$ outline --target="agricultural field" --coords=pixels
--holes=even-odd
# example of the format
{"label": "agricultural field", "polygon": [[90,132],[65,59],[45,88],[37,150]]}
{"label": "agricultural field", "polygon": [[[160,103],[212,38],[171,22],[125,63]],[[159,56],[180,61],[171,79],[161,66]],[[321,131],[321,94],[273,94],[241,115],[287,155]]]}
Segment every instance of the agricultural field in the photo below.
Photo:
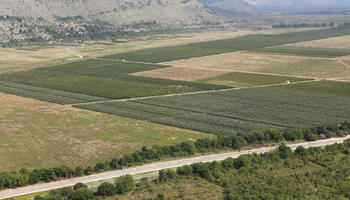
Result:
{"label": "agricultural field", "polygon": [[349,44],[350,39],[350,35],[345,35],[347,36],[336,37],[318,40],[316,40],[291,44],[288,46],[310,47],[317,48],[329,48],[346,49],[350,49],[350,42]]}
{"label": "agricultural field", "polygon": [[120,41],[110,42],[99,41],[82,43],[72,43],[61,45],[51,45],[33,46],[13,48],[0,48],[0,74],[5,73],[22,70],[28,70],[40,67],[78,60],[82,57],[92,57],[101,56],[137,50],[147,48],[151,48],[165,46],[180,45],[187,44],[191,42],[199,42],[222,39],[231,38],[253,33],[252,31],[211,31],[207,32],[186,33],[168,34],[162,34],[129,38]]}
{"label": "agricultural field", "polygon": [[162,63],[167,65],[187,67],[189,66],[216,69],[220,69],[244,72],[251,72],[282,75],[289,76],[294,76],[316,78],[325,78],[348,77],[350,76],[350,68],[334,60],[300,57],[294,56],[280,55],[245,52],[236,52],[232,53],[229,53],[181,60]]}
{"label": "agricultural field", "polygon": [[[175,81],[163,79],[158,79],[143,77],[132,76],[127,74],[143,71],[169,67],[170,66],[144,64],[106,60],[86,60],[77,62],[45,68],[36,69],[29,71],[18,72],[10,74],[1,75],[0,80],[5,81],[5,86],[0,87],[0,91],[8,92],[13,94],[20,95],[63,104],[76,103],[91,101],[110,99],[121,99],[137,97],[171,94],[181,93],[194,91],[209,90],[225,88],[224,86],[218,86],[193,82]],[[58,90],[64,92],[55,92]]]}
{"label": "agricultural field", "polygon": [[247,73],[237,72],[233,72],[228,74],[227,74],[210,78],[199,80],[199,82],[207,83],[209,84],[224,85],[234,87],[247,87],[263,85],[280,84],[284,83],[289,82],[293,83],[294,82],[310,80],[310,79],[297,78],[293,77],[281,76],[276,76],[260,74]]}
{"label": "agricultural field", "polygon": [[297,56],[316,57],[333,58],[345,56],[350,55],[350,49],[325,48],[307,47],[297,46],[279,46],[275,47],[270,47],[259,49],[254,50],[254,51],[261,52],[278,54],[293,55]]}
{"label": "agricultural field", "polygon": [[168,47],[154,48],[147,49],[107,56],[105,58],[113,59],[148,62],[157,63],[189,58],[198,57],[246,50],[250,50],[273,46],[320,39],[346,35],[350,33],[350,28],[333,28],[331,29],[326,29],[305,31],[271,35],[262,34],[248,35],[229,39],[225,39],[205,42],[194,43],[185,45]]}
{"label": "agricultural field", "polygon": [[[297,127],[311,127],[331,123],[336,123],[349,120],[350,102],[350,84],[324,81],[319,82],[317,81],[309,83],[291,84],[285,86],[260,88],[234,89],[225,91],[168,97],[153,98],[124,102],[109,102],[97,104],[79,105],[77,107],[149,121],[209,133],[220,135],[230,135],[240,132],[246,132],[258,129],[276,128],[281,129]],[[298,87],[303,89],[293,89]]]}
{"label": "agricultural field", "polygon": [[206,137],[213,137],[209,135],[196,132],[127,118],[83,110],[61,105],[49,103],[2,93],[0,93],[0,171],[7,171],[18,170],[23,167],[30,169],[44,167],[55,167],[64,165],[73,167],[78,165],[85,166],[94,165],[98,162],[103,162],[138,150],[143,146],[177,144],[187,140],[195,140]]}
{"label": "agricultural field", "polygon": [[230,73],[230,71],[218,69],[203,68],[193,67],[167,67],[169,68],[165,68],[147,71],[139,72],[131,74],[131,75],[138,76],[167,79],[174,80],[189,81],[193,81],[210,77],[213,77],[225,74]]}

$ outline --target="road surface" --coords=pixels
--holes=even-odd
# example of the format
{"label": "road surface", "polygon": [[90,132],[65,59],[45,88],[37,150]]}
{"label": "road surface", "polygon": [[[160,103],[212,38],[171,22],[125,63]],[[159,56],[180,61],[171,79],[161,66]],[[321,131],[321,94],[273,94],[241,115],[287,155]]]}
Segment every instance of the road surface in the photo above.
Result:
{"label": "road surface", "polygon": [[[17,196],[45,191],[65,187],[72,186],[79,182],[86,183],[109,179],[115,178],[123,175],[130,174],[137,174],[165,169],[173,168],[200,162],[205,162],[220,161],[230,157],[235,158],[239,157],[241,155],[253,153],[263,153],[268,152],[274,150],[277,146],[273,147],[267,147],[256,149],[240,151],[218,154],[188,158],[169,161],[158,162],[156,163],[120,170],[107,172],[93,175],[76,178],[69,179],[48,183],[43,183],[19,188],[15,189],[4,190],[0,191],[0,199],[10,198]],[[333,138],[311,142],[302,143],[287,145],[293,149],[295,149],[299,146],[302,146],[306,148],[313,147],[323,146],[332,144],[337,143],[343,143],[346,139],[350,139],[350,135],[342,138]]]}

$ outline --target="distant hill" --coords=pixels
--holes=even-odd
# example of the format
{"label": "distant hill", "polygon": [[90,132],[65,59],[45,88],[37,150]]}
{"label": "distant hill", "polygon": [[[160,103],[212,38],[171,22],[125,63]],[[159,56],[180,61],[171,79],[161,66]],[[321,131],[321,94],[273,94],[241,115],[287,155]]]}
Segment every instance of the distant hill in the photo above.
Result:
{"label": "distant hill", "polygon": [[68,0],[1,0],[0,7],[0,42],[10,39],[16,39],[27,38],[29,34],[37,33],[36,36],[44,39],[55,37],[78,35],[91,35],[92,32],[129,31],[137,31],[160,29],[166,29],[204,26],[210,24],[216,24],[221,22],[222,17],[205,6],[196,0]]}
{"label": "distant hill", "polygon": [[256,8],[252,5],[248,3],[244,0],[198,0],[202,3],[208,7],[221,14],[228,15],[256,15],[257,13]]}

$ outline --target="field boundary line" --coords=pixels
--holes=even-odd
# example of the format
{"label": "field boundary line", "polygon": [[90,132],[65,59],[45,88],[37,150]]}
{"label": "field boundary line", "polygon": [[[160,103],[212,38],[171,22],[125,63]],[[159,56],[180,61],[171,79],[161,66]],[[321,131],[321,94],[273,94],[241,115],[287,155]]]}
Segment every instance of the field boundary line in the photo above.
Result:
{"label": "field boundary line", "polygon": [[84,59],[84,57],[75,51],[71,50],[73,49],[67,48],[66,49],[66,50],[71,52],[79,57],[79,58]]}
{"label": "field boundary line", "polygon": [[337,62],[341,64],[350,69],[350,65],[343,61],[339,59],[336,59]]}
{"label": "field boundary line", "polygon": [[315,80],[298,81],[300,82],[283,83],[264,85],[260,85],[258,86],[248,87],[230,88],[213,90],[201,91],[190,92],[177,94],[157,95],[153,96],[141,97],[132,98],[124,99],[118,99],[102,101],[91,102],[72,104],[68,104],[65,106],[75,106],[84,105],[99,104],[106,103],[119,102],[123,102],[139,100],[149,99],[167,97],[171,97],[189,95],[198,94],[202,94],[220,92],[238,90],[244,89],[259,88],[288,85],[300,84],[321,81],[319,80],[313,79]]}

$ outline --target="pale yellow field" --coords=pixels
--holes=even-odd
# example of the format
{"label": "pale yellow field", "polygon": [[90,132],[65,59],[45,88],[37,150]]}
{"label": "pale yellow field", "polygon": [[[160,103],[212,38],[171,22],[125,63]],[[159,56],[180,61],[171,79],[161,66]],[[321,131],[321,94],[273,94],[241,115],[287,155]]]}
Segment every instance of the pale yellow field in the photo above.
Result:
{"label": "pale yellow field", "polygon": [[236,71],[242,71],[284,75],[319,78],[324,78],[345,77],[350,76],[350,69],[335,60],[319,59],[291,56],[276,55],[255,53],[235,52],[237,53],[230,53],[204,57],[181,60],[164,63],[164,64],[176,66],[203,67]]}
{"label": "pale yellow field", "polygon": [[125,154],[138,150],[143,146],[162,145],[177,144],[187,140],[196,140],[200,138],[213,136],[192,131],[126,118],[58,105],[6,94],[0,93],[0,171],[19,169],[23,167],[29,168],[52,167],[64,165],[71,166],[75,166],[79,165],[86,166],[110,160],[114,157],[119,157]]}
{"label": "pale yellow field", "polygon": [[29,69],[35,67],[47,65],[55,63],[65,62],[67,61],[79,59],[79,57],[75,55],[71,52],[66,50],[66,47],[55,47],[51,48],[42,48],[35,50],[28,50],[29,48],[21,50],[10,48],[0,48],[0,73],[8,72],[10,71],[24,69]]}
{"label": "pale yellow field", "polygon": [[297,46],[306,47],[325,48],[335,48],[346,49],[350,49],[350,35],[346,35],[348,36],[337,37],[325,39],[311,41],[289,44],[289,46]]}

